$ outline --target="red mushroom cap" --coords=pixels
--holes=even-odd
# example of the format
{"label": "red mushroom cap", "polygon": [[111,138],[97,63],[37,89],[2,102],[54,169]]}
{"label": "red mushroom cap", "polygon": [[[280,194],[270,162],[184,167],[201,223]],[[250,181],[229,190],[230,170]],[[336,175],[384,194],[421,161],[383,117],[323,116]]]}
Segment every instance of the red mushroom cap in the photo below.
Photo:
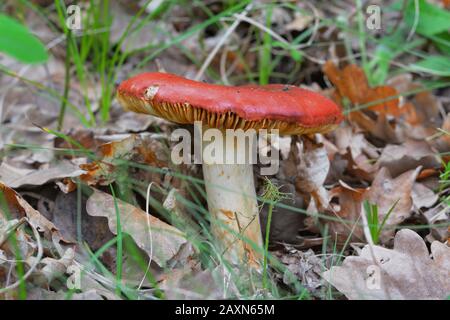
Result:
{"label": "red mushroom cap", "polygon": [[211,127],[226,129],[253,129],[272,128],[279,129],[281,134],[291,134],[320,133],[329,131],[335,128],[343,118],[340,107],[326,97],[309,90],[290,85],[284,85],[274,84],[262,86],[253,85],[237,86],[228,86],[209,84],[190,80],[176,75],[165,73],[143,73],[121,83],[118,89],[118,99],[126,110],[155,115],[177,123],[192,123],[196,121],[202,121]]}

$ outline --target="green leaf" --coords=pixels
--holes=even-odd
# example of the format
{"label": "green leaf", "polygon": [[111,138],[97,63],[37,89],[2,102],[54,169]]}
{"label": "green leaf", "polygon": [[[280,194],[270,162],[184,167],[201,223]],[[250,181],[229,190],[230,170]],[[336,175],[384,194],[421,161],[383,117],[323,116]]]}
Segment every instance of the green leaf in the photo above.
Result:
{"label": "green leaf", "polygon": [[[419,12],[418,22],[416,30],[417,33],[422,35],[427,36],[433,35],[442,32],[450,30],[450,12],[447,11],[429,3],[425,0],[418,0],[419,7],[418,14]],[[409,27],[414,26],[414,22],[416,18],[416,8],[414,0],[409,0],[408,4],[405,11],[405,21]]]}
{"label": "green leaf", "polygon": [[426,72],[434,75],[441,76],[450,76],[450,60],[448,56],[434,55],[435,56],[430,56],[422,60],[417,63],[410,65],[410,68],[415,71]]}
{"label": "green leaf", "polygon": [[297,51],[299,50],[292,49],[291,51],[290,49],[290,54],[292,58],[295,62],[299,62],[301,61],[303,56],[301,51]]}
{"label": "green leaf", "polygon": [[301,62],[301,61],[303,57],[302,51],[299,50],[294,48],[290,45],[286,43],[279,41],[273,41],[272,44],[273,47],[279,47],[288,50],[292,58],[295,62]]}
{"label": "green leaf", "polygon": [[7,54],[24,63],[28,63],[32,64],[37,63],[42,63],[48,60],[48,55],[45,47],[38,38],[33,35],[28,29],[17,21],[5,15],[0,14],[0,52]]}
{"label": "green leaf", "polygon": [[448,32],[443,32],[429,37],[442,53],[449,55],[450,55],[450,33]]}

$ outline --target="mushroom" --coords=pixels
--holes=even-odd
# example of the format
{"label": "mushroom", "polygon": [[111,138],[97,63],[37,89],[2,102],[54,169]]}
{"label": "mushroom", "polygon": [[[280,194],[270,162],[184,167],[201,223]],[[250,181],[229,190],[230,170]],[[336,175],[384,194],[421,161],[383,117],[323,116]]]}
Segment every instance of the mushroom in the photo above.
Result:
{"label": "mushroom", "polygon": [[[176,123],[189,124],[199,121],[207,128],[218,128],[224,134],[227,129],[241,129],[245,131],[251,129],[278,129],[281,135],[324,133],[334,129],[343,118],[340,108],[330,100],[314,92],[294,86],[274,84],[262,86],[253,85],[237,86],[227,86],[210,84],[189,80],[169,73],[143,73],[121,83],[118,89],[118,99],[125,110],[157,116]],[[209,212],[218,223],[212,224],[212,231],[224,251],[224,255],[233,263],[238,264],[246,263],[258,269],[261,265],[261,255],[263,244],[259,219],[259,212],[251,163],[235,164],[202,163]],[[247,153],[247,150],[241,150],[242,144],[233,143],[234,154]]]}

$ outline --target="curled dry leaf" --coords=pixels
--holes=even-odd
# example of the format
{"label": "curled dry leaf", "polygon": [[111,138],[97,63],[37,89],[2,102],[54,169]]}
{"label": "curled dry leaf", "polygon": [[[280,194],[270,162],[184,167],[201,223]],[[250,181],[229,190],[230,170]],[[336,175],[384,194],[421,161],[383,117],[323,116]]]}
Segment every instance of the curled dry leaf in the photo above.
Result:
{"label": "curled dry leaf", "polygon": [[67,160],[64,160],[51,165],[47,168],[35,170],[27,170],[16,168],[4,162],[0,166],[0,178],[4,183],[12,188],[18,188],[24,186],[39,186],[51,181],[64,178],[76,177],[86,172],[82,170],[76,165]]}
{"label": "curled dry leaf", "polygon": [[317,296],[320,294],[319,290],[322,284],[321,274],[323,270],[323,262],[321,258],[315,254],[313,250],[310,249],[304,252],[288,246],[285,246],[283,250],[272,252],[287,268],[282,276],[282,281],[287,285],[293,285],[297,279],[303,285],[312,293]]}
{"label": "curled dry leaf", "polygon": [[[338,201],[337,204],[331,201],[329,208],[325,211],[328,215],[340,219],[336,221],[323,218],[322,223],[328,223],[330,234],[337,239],[338,244],[343,244],[350,236],[352,241],[365,241],[364,232],[362,226],[362,222],[361,215],[365,213],[363,207],[363,202],[366,200],[378,206],[378,219],[381,223],[389,211],[391,211],[380,234],[380,241],[387,244],[392,238],[395,232],[396,227],[412,215],[413,211],[412,189],[419,171],[420,167],[415,170],[411,170],[393,179],[386,168],[381,168],[377,174],[370,188],[365,189],[361,188],[351,188],[343,183],[339,186],[332,189],[329,194],[331,200],[337,197]],[[307,222],[311,228],[314,228],[310,219]]]}
{"label": "curled dry leaf", "polygon": [[376,158],[379,156],[377,148],[366,139],[362,133],[355,132],[354,128],[348,127],[340,127],[335,130],[335,143],[340,153],[345,154],[350,147],[350,149],[355,157],[361,154],[365,154],[371,158]]}
{"label": "curled dry leaf", "polygon": [[[45,236],[48,240],[52,240],[55,236],[62,240],[66,241],[61,235],[55,225],[42,215],[36,210],[16,192],[12,189],[0,182],[0,196],[2,193],[7,202],[9,214],[14,217],[18,217],[20,218],[26,216],[30,224],[34,226],[38,231],[43,232]],[[0,207],[0,213],[2,213],[2,209]]]}
{"label": "curled dry leaf", "polygon": [[450,207],[443,201],[436,206],[424,212],[423,215],[427,221],[428,225],[430,226],[431,232],[427,239],[432,240],[430,241],[436,240],[444,242],[447,241],[450,243]]}
{"label": "curled dry leaf", "polygon": [[133,134],[121,141],[107,143],[99,147],[99,156],[100,160],[91,163],[80,165],[81,169],[88,171],[80,177],[83,181],[90,185],[107,185],[114,181],[117,167],[116,159],[120,159],[121,161],[128,160],[146,164],[157,167],[168,167],[168,158],[161,143],[155,139],[148,135],[137,135]]}
{"label": "curled dry leaf", "polygon": [[309,193],[313,192],[322,187],[329,170],[330,164],[325,147],[322,143],[318,144],[308,139],[305,139],[302,147],[297,143],[298,152],[297,157],[297,170],[296,187],[300,192]]}
{"label": "curled dry leaf", "polygon": [[364,194],[367,190],[363,189],[359,189],[350,188],[343,184],[344,185],[333,188],[330,192],[330,200],[334,198],[338,199],[338,206],[331,206],[332,212],[328,212],[330,216],[338,218],[338,220],[328,220],[324,218],[323,222],[328,224],[330,234],[332,235],[333,239],[336,238],[338,244],[343,245],[350,236],[352,241],[363,242],[364,240],[364,232],[361,226],[361,222],[360,218]]}
{"label": "curled dry leaf", "polygon": [[439,198],[438,194],[437,194],[431,189],[424,185],[424,184],[415,182],[413,186],[412,193],[412,198],[414,206],[414,207],[418,209],[423,208],[429,208],[433,206]]}
{"label": "curled dry leaf", "polygon": [[[139,247],[143,250],[160,266],[165,266],[166,262],[176,255],[180,248],[186,241],[182,232],[155,217],[148,215],[142,210],[118,199],[114,199],[111,195],[94,189],[94,192],[88,200],[86,206],[87,211],[89,215],[107,217],[109,226],[112,233],[117,234],[117,213],[115,207],[115,201],[117,201],[118,212],[122,231],[130,235]],[[147,217],[150,221],[151,231],[147,226]]]}
{"label": "curled dry leaf", "polygon": [[[355,177],[367,181],[372,181],[378,169],[378,165],[373,163],[375,159],[377,159],[379,155],[377,148],[370,143],[364,136],[362,133],[357,133],[350,127],[341,127],[336,130],[335,134],[336,146],[346,163],[346,170],[350,177],[345,176],[346,181],[347,179]],[[332,166],[338,166],[339,164],[332,163]],[[335,167],[333,172],[339,172]]]}
{"label": "curled dry leaf", "polygon": [[310,194],[316,203],[318,208],[324,207],[328,202],[328,197],[327,192],[323,186],[330,167],[330,161],[328,157],[327,151],[323,143],[317,143],[309,138],[305,138],[302,143],[292,138],[290,151],[288,157],[282,164],[283,180],[295,182],[296,190],[301,194]]}
{"label": "curled dry leaf", "polygon": [[431,258],[426,245],[418,234],[408,229],[403,229],[396,234],[393,249],[389,249],[379,246],[372,246],[366,245],[362,250],[359,256],[351,256],[346,258],[341,266],[336,266],[322,274],[325,279],[351,300],[362,299],[380,300],[391,299],[413,300],[422,299],[446,299],[450,291],[450,248],[444,244],[436,241],[431,244]]}
{"label": "curled dry leaf", "polygon": [[[69,266],[72,265],[75,256],[75,252],[72,248],[68,248],[60,259],[56,259],[48,257],[44,258],[39,262],[42,267],[33,273],[34,283],[40,286],[48,286],[53,280],[58,278],[65,274]],[[30,257],[27,262],[28,264],[32,265],[34,257]]]}
{"label": "curled dry leaf", "polygon": [[440,168],[440,163],[436,156],[436,154],[431,148],[427,142],[408,139],[403,144],[399,145],[388,144],[384,149],[378,161],[378,166],[388,168],[390,173],[395,176],[396,176],[407,171],[421,166],[425,169],[436,168]]}

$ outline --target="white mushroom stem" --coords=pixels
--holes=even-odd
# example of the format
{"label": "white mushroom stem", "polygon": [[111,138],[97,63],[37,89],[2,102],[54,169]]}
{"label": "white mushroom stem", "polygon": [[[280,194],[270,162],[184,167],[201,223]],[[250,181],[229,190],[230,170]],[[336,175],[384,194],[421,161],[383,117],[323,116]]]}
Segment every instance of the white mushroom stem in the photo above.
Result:
{"label": "white mushroom stem", "polygon": [[[237,265],[248,264],[257,269],[261,269],[261,252],[256,247],[262,250],[263,246],[259,216],[259,212],[254,182],[252,163],[238,164],[212,164],[203,158],[203,172],[207,196],[208,207],[212,217],[212,231],[220,245],[225,258],[232,263]],[[224,154],[234,151],[234,154],[247,154],[249,149],[244,146],[234,142],[230,147],[234,150],[224,150]],[[203,151],[208,144],[207,142],[203,142]],[[225,136],[223,140],[225,143]]]}

